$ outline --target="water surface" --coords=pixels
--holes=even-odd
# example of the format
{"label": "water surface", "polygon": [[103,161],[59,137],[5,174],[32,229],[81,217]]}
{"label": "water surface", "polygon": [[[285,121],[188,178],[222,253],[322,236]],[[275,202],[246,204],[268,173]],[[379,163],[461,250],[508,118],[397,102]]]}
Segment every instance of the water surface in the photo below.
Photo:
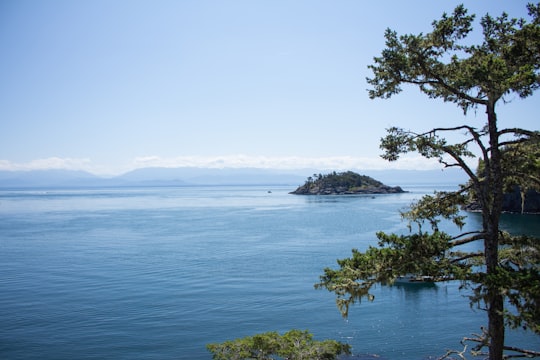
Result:
{"label": "water surface", "polygon": [[[309,329],[319,339],[331,338],[350,343],[357,354],[377,354],[382,359],[423,359],[439,356],[448,348],[460,348],[459,339],[479,330],[485,323],[485,313],[471,308],[456,283],[441,283],[434,286],[410,286],[376,287],[376,301],[353,306],[348,320],[342,319],[329,292],[312,289],[325,267],[335,267],[335,259],[349,256],[352,248],[364,249],[376,243],[375,231],[400,232],[408,231],[397,212],[431,188],[411,187],[411,193],[375,196],[319,197],[289,195],[290,187],[216,187],[0,190],[0,357],[8,359],[211,359],[204,345],[268,331],[284,332],[293,329]],[[503,222],[505,227],[539,232],[537,218],[506,217]],[[540,349],[539,337],[519,333],[510,335],[511,339],[529,347]],[[478,218],[472,215],[468,227],[477,226]]]}

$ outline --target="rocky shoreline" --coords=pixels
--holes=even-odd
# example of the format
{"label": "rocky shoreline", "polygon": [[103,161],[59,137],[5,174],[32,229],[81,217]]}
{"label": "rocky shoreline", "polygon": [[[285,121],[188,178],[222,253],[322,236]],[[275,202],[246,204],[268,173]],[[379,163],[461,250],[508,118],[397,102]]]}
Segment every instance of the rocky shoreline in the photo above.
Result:
{"label": "rocky shoreline", "polygon": [[406,192],[400,186],[390,187],[376,180],[364,175],[360,175],[349,171],[342,173],[334,173],[326,175],[314,175],[314,178],[309,177],[305,184],[300,186],[289,194],[302,195],[338,195],[379,194],[393,194]]}
{"label": "rocky shoreline", "polygon": [[[540,214],[540,193],[534,190],[527,191],[523,200],[519,187],[515,186],[512,191],[504,194],[502,210],[505,213]],[[477,201],[473,201],[464,206],[464,210],[472,212],[482,212],[482,207]]]}
{"label": "rocky shoreline", "polygon": [[289,194],[302,195],[346,195],[369,194],[391,194],[402,193],[406,192],[400,186],[392,187],[384,185],[379,187],[357,188],[349,189],[345,187],[320,187],[316,186],[308,188],[309,187],[302,186],[298,188]]}

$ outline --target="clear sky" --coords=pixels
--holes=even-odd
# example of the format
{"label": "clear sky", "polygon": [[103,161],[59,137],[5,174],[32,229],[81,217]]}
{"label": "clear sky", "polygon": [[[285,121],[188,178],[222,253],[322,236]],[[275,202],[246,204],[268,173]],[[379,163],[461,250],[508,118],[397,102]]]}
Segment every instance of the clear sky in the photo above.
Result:
{"label": "clear sky", "polygon": [[[234,166],[343,169],[348,168],[372,169],[386,167],[421,168],[434,166],[413,158],[391,165],[379,159],[379,140],[392,125],[418,130],[444,125],[457,125],[467,121],[481,125],[485,120],[482,111],[465,119],[458,107],[427,98],[412,87],[390,100],[369,100],[365,78],[371,75],[367,67],[384,47],[384,30],[389,27],[401,33],[428,32],[433,21],[463,2],[471,13],[499,15],[503,10],[515,17],[526,16],[525,1],[482,0],[448,1],[419,0],[401,1],[236,0],[194,1],[136,0],[1,0],[0,8],[0,170],[55,168],[81,169],[100,174],[118,174],[137,167],[154,166]],[[517,126],[538,130],[539,94],[525,100],[517,98],[498,109],[501,126]]]}

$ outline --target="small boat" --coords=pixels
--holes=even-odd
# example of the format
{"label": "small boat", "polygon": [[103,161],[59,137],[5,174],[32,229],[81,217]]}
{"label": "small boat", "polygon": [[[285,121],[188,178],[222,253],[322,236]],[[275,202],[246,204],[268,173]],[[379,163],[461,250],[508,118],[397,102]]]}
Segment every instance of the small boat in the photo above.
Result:
{"label": "small boat", "polygon": [[404,284],[419,284],[434,283],[436,280],[431,276],[421,276],[409,274],[407,275],[399,276],[395,279],[395,283]]}

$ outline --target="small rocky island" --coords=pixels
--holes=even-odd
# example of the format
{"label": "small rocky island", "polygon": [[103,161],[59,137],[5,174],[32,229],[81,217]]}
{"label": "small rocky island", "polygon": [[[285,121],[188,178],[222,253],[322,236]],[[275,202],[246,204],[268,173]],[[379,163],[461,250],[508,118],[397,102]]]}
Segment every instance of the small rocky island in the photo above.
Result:
{"label": "small rocky island", "polygon": [[365,194],[392,194],[406,192],[399,186],[394,187],[388,186],[368,176],[358,174],[351,171],[339,173],[334,172],[326,175],[317,175],[309,176],[305,183],[289,194],[304,195],[342,195]]}

